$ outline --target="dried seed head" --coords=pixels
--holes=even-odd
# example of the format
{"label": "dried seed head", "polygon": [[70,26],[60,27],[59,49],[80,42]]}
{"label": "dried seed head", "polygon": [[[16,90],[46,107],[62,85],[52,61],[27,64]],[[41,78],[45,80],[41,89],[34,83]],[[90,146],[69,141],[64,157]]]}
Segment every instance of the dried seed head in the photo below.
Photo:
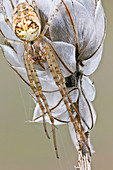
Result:
{"label": "dried seed head", "polygon": [[39,35],[41,30],[41,25],[40,20],[37,15],[33,8],[28,4],[26,3],[21,3],[15,7],[13,14],[13,29],[18,38],[24,41],[32,41],[36,39]]}

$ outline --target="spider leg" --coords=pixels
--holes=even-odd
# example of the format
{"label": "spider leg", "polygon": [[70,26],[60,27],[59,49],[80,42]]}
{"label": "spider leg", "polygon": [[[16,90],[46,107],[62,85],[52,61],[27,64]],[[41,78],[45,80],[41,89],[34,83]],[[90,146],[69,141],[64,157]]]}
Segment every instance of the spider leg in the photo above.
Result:
{"label": "spider leg", "polygon": [[[71,99],[68,93],[65,83],[63,76],[59,69],[58,65],[56,66],[55,66],[56,70],[56,71],[60,78],[61,82],[63,86],[63,88],[67,97],[69,102],[75,111],[79,116],[85,124],[89,130],[93,127],[91,125],[91,128],[90,128],[84,119],[81,115],[80,113],[74,104],[73,104]],[[57,64],[57,62],[55,62],[55,65]],[[91,117],[92,119],[92,116]]]}
{"label": "spider leg", "polygon": [[[57,61],[56,61],[52,63],[55,63],[55,66],[56,72],[59,76],[62,84],[63,86],[63,88],[68,99],[68,100],[75,111],[76,111],[77,115],[79,115],[80,119],[81,118],[88,128],[89,129],[91,129],[93,125],[93,122],[91,128],[90,128],[86,122],[82,117],[78,110],[72,102],[72,101],[69,95],[66,87],[65,84],[63,76],[61,73],[57,64]],[[74,119],[70,120],[73,122],[75,129],[75,131],[79,133],[81,135],[82,139],[84,142],[86,146],[89,151],[90,155],[91,155],[90,147],[89,146],[86,140],[86,137],[84,131],[80,131],[78,126],[76,122],[75,123],[75,119],[73,120]],[[72,112],[70,115],[70,111],[69,114],[72,118]],[[91,115],[91,119],[94,119],[92,117],[92,113]],[[54,56],[54,55],[52,57],[56,58]],[[90,111],[91,111],[91,110],[89,107]]]}
{"label": "spider leg", "polygon": [[[69,105],[68,102],[69,100],[69,102],[75,110],[77,114],[84,122],[87,126],[88,126],[84,119],[82,117],[79,112],[75,106],[72,102],[67,90],[65,85],[63,75],[61,73],[57,64],[57,62],[54,55],[50,49],[50,47],[46,46],[46,52],[47,50],[46,55],[47,61],[51,72],[56,84],[59,88],[61,94],[65,104],[67,108],[67,110],[69,114],[71,121],[73,124],[75,128],[75,131],[79,130],[78,131],[82,137],[83,140],[86,146],[89,151],[90,155],[91,153],[90,149],[86,140],[85,133],[80,131],[78,127],[77,128],[76,119],[74,118]],[[67,102],[66,95],[68,99],[68,100]],[[48,53],[49,50],[49,55]]]}
{"label": "spider leg", "polygon": [[62,0],[61,1],[59,5],[52,15],[51,17],[46,24],[39,37],[40,38],[41,38],[46,34],[47,30],[49,27],[55,15],[56,15],[60,8],[62,4]]}
{"label": "spider leg", "polygon": [[37,6],[35,0],[31,0],[32,2],[32,4],[37,14],[39,19],[40,19],[39,11]]}
{"label": "spider leg", "polygon": [[38,90],[39,94],[45,105],[45,107],[49,116],[50,120],[52,124],[52,128],[53,134],[54,145],[56,153],[57,158],[59,158],[57,150],[56,141],[55,133],[54,124],[54,119],[51,114],[50,111],[50,110],[47,103],[46,99],[42,92],[42,87],[41,89],[40,83],[38,77],[36,73],[36,70],[35,70],[32,62],[28,59],[28,62],[30,66],[30,69],[33,71],[31,73],[33,78],[36,85],[37,88],[38,86]]}
{"label": "spider leg", "polygon": [[44,47],[46,48],[46,58],[48,63],[49,69],[50,67],[50,72],[51,72],[56,84],[58,87],[63,98],[63,99],[68,111],[72,122],[74,123],[74,119],[69,106],[68,103],[68,101],[67,101],[65,93],[64,93],[62,85],[60,84],[60,80],[57,74],[55,69],[58,69],[54,67],[54,62],[56,62],[52,59],[53,55],[52,52],[48,46]]}
{"label": "spider leg", "polygon": [[26,44],[24,42],[10,39],[6,38],[4,34],[0,28],[0,32],[4,38],[4,40],[6,44],[9,43],[9,44],[12,43],[22,45]]}
{"label": "spider leg", "polygon": [[5,43],[7,44],[10,43],[8,44],[12,43],[20,45],[24,45],[26,43],[21,41],[20,41],[6,38],[4,34],[0,28],[0,32],[4,38]]}
{"label": "spider leg", "polygon": [[[88,128],[89,130],[90,128],[84,119],[81,115],[77,108],[75,106],[72,102],[72,101],[69,95],[66,87],[64,78],[60,70],[56,59],[55,56],[54,51],[56,50],[52,51],[54,50],[50,50],[54,47],[51,48],[52,45],[48,42],[47,44],[46,42],[46,51],[48,51],[50,53],[47,58],[50,69],[50,71],[51,71],[57,85],[59,81],[60,82],[61,82],[63,87],[61,91],[61,93],[63,98],[63,96],[66,96],[64,95],[66,94],[67,97],[69,102],[74,109],[75,111],[79,116]],[[68,108],[70,107],[67,106],[68,104],[66,99],[65,103],[69,113],[70,117],[74,118],[73,117],[71,112],[70,112]],[[63,90],[65,91],[64,92],[63,92],[62,91]],[[59,75],[60,79],[58,77]],[[65,92],[65,94],[64,94],[64,93]]]}
{"label": "spider leg", "polygon": [[45,132],[48,138],[49,138],[49,137],[46,127],[45,118],[45,114],[44,116],[45,112],[44,114],[45,110],[41,101],[40,98],[39,93],[38,95],[37,90],[35,86],[34,85],[33,79],[32,76],[30,68],[29,70],[29,65],[27,61],[28,61],[28,55],[26,51],[24,51],[24,56],[23,54],[24,58],[24,62],[28,77],[28,78],[30,82],[30,86],[36,97],[37,101],[39,104],[43,114],[43,123]]}
{"label": "spider leg", "polygon": [[[35,68],[34,70],[33,62],[32,64],[30,57],[29,59],[27,55],[26,54],[26,59],[28,67],[26,67],[27,73],[29,77],[29,79],[31,83],[32,86],[31,87],[32,89],[35,94],[35,95],[37,99],[37,101],[40,105],[41,108],[42,106],[42,102],[41,104],[40,98],[43,100],[45,107],[49,117],[52,124],[53,137],[54,145],[56,153],[57,158],[59,158],[57,149],[56,140],[55,133],[54,122],[54,118],[52,116],[49,108],[45,97],[42,92],[42,90],[37,74]],[[35,86],[32,88],[33,84],[33,82],[35,83],[36,87]],[[37,96],[37,91],[38,89],[39,96]],[[43,118],[45,114],[45,113],[43,110]],[[47,134],[46,128],[45,128],[46,134]],[[45,122],[44,124],[44,126],[45,126]],[[35,89],[33,88],[35,87]],[[44,120],[45,121],[45,117]]]}
{"label": "spider leg", "polygon": [[13,9],[14,9],[14,6],[12,0],[9,0]]}
{"label": "spider leg", "polygon": [[12,46],[10,42],[6,42],[5,40],[6,40],[5,36],[0,28],[0,32],[1,34],[4,38],[5,44],[12,48],[17,55],[17,52],[13,46]]}
{"label": "spider leg", "polygon": [[36,63],[38,62],[34,61],[32,62],[36,64],[36,65],[40,65],[43,70],[45,70],[45,69],[44,65],[40,62]]}
{"label": "spider leg", "polygon": [[[71,105],[74,109],[76,112],[80,117],[85,124],[88,128],[89,129],[91,129],[86,122],[79,112],[78,110],[72,102],[72,101],[69,95],[66,87],[64,78],[60,70],[57,62],[54,54],[52,55],[52,59],[53,57],[52,61],[54,65],[54,67],[56,71],[57,74],[59,75],[61,83],[62,83],[64,91],[65,91],[66,95],[67,96],[69,101]],[[51,50],[51,52],[52,52],[52,51]]]}
{"label": "spider leg", "polygon": [[[6,13],[6,10],[3,4],[3,0],[2,1],[1,3],[2,9],[4,16],[5,21],[10,28],[12,29],[12,25]],[[10,0],[10,1],[11,1],[12,0]]]}
{"label": "spider leg", "polygon": [[28,0],[25,1],[29,4]]}
{"label": "spider leg", "polygon": [[20,45],[24,45],[25,43],[24,42],[15,40],[4,38],[4,41],[7,43],[12,43]]}

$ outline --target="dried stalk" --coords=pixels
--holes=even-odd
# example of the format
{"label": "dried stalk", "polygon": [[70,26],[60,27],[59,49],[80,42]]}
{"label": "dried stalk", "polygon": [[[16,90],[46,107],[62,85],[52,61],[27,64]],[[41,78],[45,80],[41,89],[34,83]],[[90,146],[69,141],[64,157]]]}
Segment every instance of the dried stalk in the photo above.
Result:
{"label": "dried stalk", "polygon": [[82,152],[83,151],[78,151],[78,167],[80,167],[75,169],[84,170],[91,170],[91,158],[89,154],[87,152],[84,156]]}
{"label": "dried stalk", "polygon": [[89,132],[86,132],[85,134],[84,129],[82,126],[80,121],[79,116],[76,116],[76,122],[77,126],[76,131],[77,144],[79,149],[78,150],[78,166],[74,168],[76,169],[74,170],[91,170],[91,150],[89,140]]}

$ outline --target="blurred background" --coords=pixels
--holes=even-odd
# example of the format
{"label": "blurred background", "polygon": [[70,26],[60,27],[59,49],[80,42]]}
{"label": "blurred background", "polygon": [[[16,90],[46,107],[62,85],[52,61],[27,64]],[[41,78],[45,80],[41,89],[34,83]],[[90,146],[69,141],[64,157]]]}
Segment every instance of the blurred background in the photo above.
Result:
{"label": "blurred background", "polygon": [[[28,93],[29,89],[20,79],[9,66],[3,56],[2,52],[0,50],[0,170],[65,170],[74,170],[74,166],[77,164],[77,153],[74,147],[69,134],[67,124],[57,128],[56,132],[58,152],[61,158],[57,161],[53,145],[51,128],[49,127],[49,132],[51,135],[51,140],[48,140],[44,132],[42,125],[38,124],[33,124],[25,123],[26,120],[32,119],[32,115],[34,107],[32,100]],[[91,77],[95,84],[96,90],[97,91],[95,100],[93,104],[97,113],[97,120],[96,124],[94,128],[91,132],[91,142],[95,151],[95,153],[92,158],[92,170],[113,170],[113,55],[113,32],[112,34],[113,26],[113,0],[102,0],[105,11],[107,18],[107,34],[104,46],[103,58],[99,67],[95,73]]]}

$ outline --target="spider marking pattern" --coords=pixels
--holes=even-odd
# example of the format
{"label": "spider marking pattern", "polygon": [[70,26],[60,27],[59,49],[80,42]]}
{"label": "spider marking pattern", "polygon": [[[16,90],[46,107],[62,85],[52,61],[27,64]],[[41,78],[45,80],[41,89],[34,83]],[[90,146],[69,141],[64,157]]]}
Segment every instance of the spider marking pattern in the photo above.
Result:
{"label": "spider marking pattern", "polygon": [[[82,117],[79,111],[75,105],[76,104],[73,104],[68,91],[67,90],[64,77],[63,76],[57,62],[56,58],[57,56],[64,66],[71,74],[75,74],[70,71],[70,70],[65,64],[57,53],[52,46],[48,41],[44,35],[45,35],[49,27],[49,26],[62,5],[64,6],[66,11],[68,15],[74,31],[74,35],[77,43],[76,44],[76,52],[79,56],[80,53],[78,40],[75,27],[69,10],[67,6],[63,0],[61,0],[60,4],[59,5],[51,17],[46,24],[42,31],[41,30],[41,25],[39,12],[35,0],[32,0],[32,6],[29,4],[27,0],[26,1],[26,3],[21,3],[14,7],[12,0],[10,0],[13,10],[13,24],[11,24],[6,13],[5,9],[6,8],[2,5],[4,16],[6,22],[15,33],[16,35],[21,41],[11,40],[6,38],[4,34],[0,31],[3,36],[5,40],[5,43],[11,47],[11,43],[16,43],[20,44],[24,46],[24,50],[23,57],[26,70],[30,84],[30,86],[35,95],[36,99],[35,97],[36,102],[38,102],[40,107],[42,111],[43,123],[45,132],[48,138],[50,138],[49,137],[46,126],[45,118],[45,114],[48,114],[49,117],[52,125],[53,137],[54,145],[56,153],[57,158],[59,158],[57,149],[55,133],[54,120],[55,118],[52,116],[51,111],[52,109],[49,108],[48,103],[45,96],[44,96],[41,84],[33,64],[41,65],[39,66],[44,70],[45,68],[43,64],[43,63],[47,62],[48,66],[56,84],[57,85],[62,96],[62,100],[63,100],[65,104],[71,120],[74,126],[75,130],[79,132],[79,133],[82,137],[85,144],[91,156],[91,151],[89,147],[87,142],[87,138],[86,134],[82,131],[80,131],[75,118],[73,117],[73,113],[70,107],[70,105],[71,105],[74,111],[82,120],[88,128],[90,130],[93,126],[93,119],[92,112],[86,97],[82,89],[82,84],[81,87],[81,91],[86,101],[90,111],[92,121],[92,125],[90,128],[87,123]],[[102,41],[98,48],[97,49],[89,58],[93,56],[100,47],[103,41],[102,39]],[[80,74],[80,79],[82,78],[82,74]],[[62,122],[64,122],[61,120],[55,119]],[[35,120],[39,118],[38,116]],[[57,104],[56,107],[58,106]]]}

